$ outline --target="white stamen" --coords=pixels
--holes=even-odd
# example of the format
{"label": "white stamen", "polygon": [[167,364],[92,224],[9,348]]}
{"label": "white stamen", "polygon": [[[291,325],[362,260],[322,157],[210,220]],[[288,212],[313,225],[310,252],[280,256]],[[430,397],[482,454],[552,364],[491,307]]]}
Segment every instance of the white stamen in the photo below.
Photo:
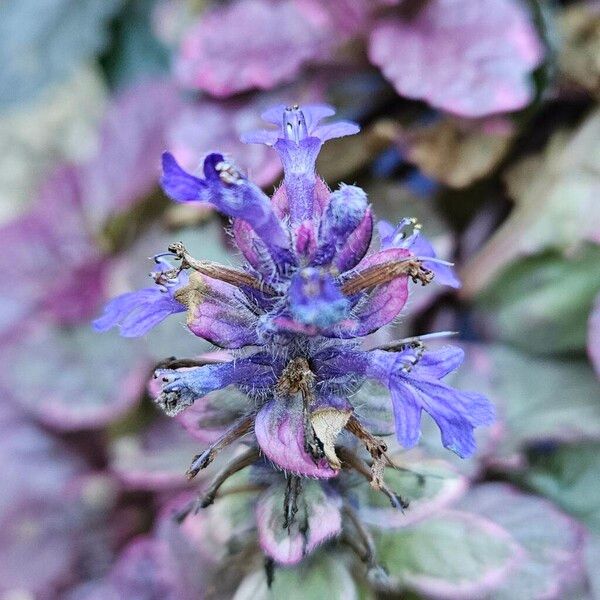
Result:
{"label": "white stamen", "polygon": [[454,263],[437,258],[433,257],[423,257],[419,256],[414,258],[417,260],[424,262],[434,263],[452,267],[454,266]]}

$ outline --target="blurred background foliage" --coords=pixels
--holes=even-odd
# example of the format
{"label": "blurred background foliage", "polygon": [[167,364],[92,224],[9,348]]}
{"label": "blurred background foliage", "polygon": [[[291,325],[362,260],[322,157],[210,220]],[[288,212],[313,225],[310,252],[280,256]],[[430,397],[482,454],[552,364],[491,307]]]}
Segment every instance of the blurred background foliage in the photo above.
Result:
{"label": "blurred background foliage", "polygon": [[319,171],[332,188],[340,181],[364,186],[379,218],[418,217],[442,256],[455,261],[464,286],[452,295],[432,286],[418,291],[389,339],[440,329],[457,331],[469,357],[455,383],[487,393],[498,406],[498,425],[482,433],[476,457],[462,462],[439,452],[436,438],[425,433],[415,464],[422,465],[423,453],[445,461],[462,483],[436,486],[423,501],[422,519],[379,534],[379,552],[396,583],[404,598],[600,598],[600,218],[600,5],[594,1],[522,0],[278,0],[5,0],[0,6],[0,264],[4,275],[0,305],[0,473],[0,599],[11,600],[46,598],[287,598],[371,598],[376,596],[345,559],[324,551],[297,570],[281,570],[270,593],[255,558],[240,557],[229,539],[238,510],[230,497],[178,529],[169,514],[191,491],[182,473],[202,442],[156,413],[144,390],[154,364],[165,357],[198,355],[210,347],[170,321],[140,341],[92,333],[89,323],[109,297],[144,285],[151,263],[146,259],[181,238],[194,255],[227,263],[237,262],[219,216],[206,207],[171,206],[157,187],[160,153],[168,148],[191,170],[210,149],[229,152],[265,190],[272,191],[281,175],[276,156],[267,148],[240,144],[239,134],[258,125],[261,109],[278,102],[328,101],[363,127],[360,135],[331,142],[320,156]]}

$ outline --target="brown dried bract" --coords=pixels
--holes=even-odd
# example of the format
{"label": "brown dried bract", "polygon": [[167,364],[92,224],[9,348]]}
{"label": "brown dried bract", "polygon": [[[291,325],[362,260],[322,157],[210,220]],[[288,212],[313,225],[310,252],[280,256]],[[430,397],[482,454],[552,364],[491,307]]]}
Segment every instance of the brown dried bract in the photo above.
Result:
{"label": "brown dried bract", "polygon": [[412,258],[408,258],[404,260],[393,261],[369,267],[357,273],[343,284],[341,288],[343,293],[347,295],[352,295],[364,290],[383,284],[388,283],[395,279],[404,275],[408,276],[416,283],[421,282],[422,286],[432,282],[434,275],[430,270],[424,268],[420,260]]}
{"label": "brown dried bract", "polygon": [[255,277],[243,271],[215,263],[211,261],[205,261],[197,260],[188,253],[182,242],[177,242],[169,246],[169,251],[175,254],[181,261],[180,267],[176,270],[175,276],[182,270],[189,268],[209,277],[231,284],[237,287],[246,286],[258,290],[267,295],[277,295],[276,290],[269,285],[262,282]]}

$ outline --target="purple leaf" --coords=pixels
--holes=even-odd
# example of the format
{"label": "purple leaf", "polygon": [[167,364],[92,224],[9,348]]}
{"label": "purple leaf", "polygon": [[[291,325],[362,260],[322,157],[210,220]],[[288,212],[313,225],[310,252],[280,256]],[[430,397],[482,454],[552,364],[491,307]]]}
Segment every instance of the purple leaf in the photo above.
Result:
{"label": "purple leaf", "polygon": [[72,517],[67,506],[56,497],[22,500],[0,515],[0,592],[10,593],[15,590],[28,591],[36,597],[69,581],[77,558],[77,549],[73,544]]}
{"label": "purple leaf", "polygon": [[98,535],[98,523],[105,522],[108,510],[113,506],[116,489],[113,481],[104,475],[90,474],[83,460],[68,446],[18,413],[3,410],[0,419],[0,470],[3,476],[2,492],[0,496],[0,594],[9,594],[17,590],[41,598],[53,598],[57,587],[72,581],[84,570],[81,563],[98,558],[104,553],[109,553],[113,528],[104,528],[103,535]]}
{"label": "purple leaf", "polygon": [[392,82],[399,94],[411,98],[424,100],[433,106],[462,116],[475,117],[521,109],[529,103],[533,96],[533,88],[530,78],[531,71],[540,64],[543,57],[543,48],[525,7],[516,0],[435,0],[429,3],[411,20],[396,18],[382,19],[375,27],[370,37],[369,55],[372,62],[381,68],[386,78]]}
{"label": "purple leaf", "polygon": [[165,542],[148,537],[137,537],[129,543],[109,572],[102,580],[93,582],[79,587],[69,596],[69,600],[117,600],[123,598],[139,600],[181,600],[187,598],[180,586],[180,582],[173,567],[173,559]]}
{"label": "purple leaf", "polygon": [[0,513],[19,502],[19,498],[33,497],[50,498],[62,495],[70,482],[86,472],[85,462],[78,455],[69,451],[67,446],[48,433],[15,408],[8,409],[9,403],[5,401],[2,405],[3,413],[0,418],[0,470],[3,476],[2,492],[0,496]]}
{"label": "purple leaf", "polygon": [[176,72],[181,82],[188,87],[201,89],[217,96],[227,96],[254,88],[269,89],[296,76],[305,63],[323,56],[329,45],[327,30],[302,12],[292,0],[239,0],[228,6],[205,11],[185,35],[176,64]]}
{"label": "purple leaf", "polygon": [[100,146],[94,157],[82,167],[80,174],[82,201],[89,218],[94,224],[101,226],[108,217],[128,209],[156,187],[160,171],[159,156],[167,145],[167,131],[184,107],[177,90],[171,83],[158,79],[134,85],[124,91],[109,105],[102,125]]}
{"label": "purple leaf", "polygon": [[71,323],[90,317],[97,308],[101,297],[107,263],[87,227],[81,204],[80,189],[77,170],[71,167],[60,167],[43,185],[30,212],[0,228],[0,238],[2,247],[0,265],[5,272],[11,272],[17,264],[20,272],[5,289],[0,306],[0,326],[7,334],[16,322],[26,319],[38,311],[44,310],[52,322]]}

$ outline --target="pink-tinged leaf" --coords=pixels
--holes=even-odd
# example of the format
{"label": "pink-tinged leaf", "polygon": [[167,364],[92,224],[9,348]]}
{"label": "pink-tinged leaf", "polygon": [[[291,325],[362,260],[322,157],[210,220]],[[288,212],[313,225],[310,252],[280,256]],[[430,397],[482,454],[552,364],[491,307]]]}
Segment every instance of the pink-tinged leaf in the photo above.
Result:
{"label": "pink-tinged leaf", "polygon": [[596,300],[594,308],[589,318],[588,341],[588,354],[598,376],[600,379],[600,294]]}
{"label": "pink-tinged leaf", "polygon": [[409,588],[425,596],[438,599],[461,600],[485,598],[507,578],[524,556],[523,550],[506,530],[486,518],[464,512],[446,510],[438,512],[436,516],[404,529],[382,533],[378,537],[379,555],[397,589]]}
{"label": "pink-tinged leaf", "polygon": [[[254,519],[251,508],[256,492],[231,494],[224,496],[212,505],[203,509],[197,514],[191,514],[180,524],[173,517],[198,496],[188,493],[179,496],[165,506],[159,515],[155,530],[155,538],[166,542],[174,559],[174,568],[182,586],[187,592],[186,600],[195,600],[205,597],[206,590],[215,587],[226,597],[231,597],[233,589],[229,595],[227,585],[237,585],[244,570],[242,565],[234,565],[229,544],[235,538],[240,539],[254,527]],[[218,571],[224,564],[228,575],[223,579],[223,574]]]}
{"label": "pink-tinged leaf", "polygon": [[192,458],[198,451],[198,444],[186,434],[181,425],[175,421],[160,417],[152,426],[136,436],[126,436],[116,439],[111,445],[111,468],[128,489],[141,490],[168,490],[185,487],[188,482],[185,476],[185,472]]}
{"label": "pink-tinged leaf", "polygon": [[317,481],[303,480],[298,509],[293,522],[285,527],[284,501],[286,486],[285,482],[272,486],[259,497],[256,509],[256,516],[259,540],[262,550],[279,564],[286,565],[295,565],[318,546],[339,534],[341,530],[341,518],[339,498],[335,496],[328,496]]}
{"label": "pink-tinged leaf", "polygon": [[553,504],[542,498],[522,493],[508,485],[499,483],[491,483],[474,488],[460,504],[461,509],[468,510],[488,518],[508,531],[524,550],[524,554],[509,578],[504,581],[501,586],[488,596],[492,600],[529,600],[533,598],[545,598],[558,600],[569,596],[566,591],[571,583],[580,577],[583,565],[582,549],[583,529],[575,520],[560,512]]}
{"label": "pink-tinged leaf", "polygon": [[[222,435],[227,426],[242,416],[248,409],[249,401],[246,395],[233,387],[209,393],[180,414],[176,418],[193,438],[201,442],[209,444],[215,441]],[[155,389],[155,397],[161,391]]]}
{"label": "pink-tinged leaf", "polygon": [[141,346],[134,342],[120,338],[115,334],[109,333],[99,336],[87,323],[81,326],[61,329],[37,327],[23,333],[19,342],[1,349],[3,369],[1,386],[6,396],[52,428],[64,431],[101,427],[120,418],[137,403],[141,397],[151,365],[144,357]]}
{"label": "pink-tinged leaf", "polygon": [[200,89],[221,97],[256,88],[269,89],[283,82],[291,80],[307,62],[323,56],[327,52],[330,41],[327,28],[312,18],[311,14],[300,10],[292,0],[239,0],[231,4],[203,12],[196,23],[185,34],[176,63],[176,72],[179,79],[185,86]]}
{"label": "pink-tinged leaf", "polygon": [[261,144],[244,144],[239,140],[242,133],[262,126],[260,115],[267,99],[260,97],[259,99],[223,101],[217,102],[204,99],[193,105],[186,108],[173,123],[169,130],[167,146],[182,166],[189,171],[195,171],[201,162],[202,157],[213,150],[232,156],[257,185],[264,186],[273,182],[281,172],[281,165],[275,152]]}
{"label": "pink-tinged leaf", "polygon": [[95,155],[80,171],[82,202],[90,220],[100,227],[108,217],[128,209],[156,187],[160,173],[160,155],[167,145],[166,136],[168,129],[183,107],[178,91],[170,82],[159,79],[134,85],[124,91],[108,106],[101,129],[99,148]]}
{"label": "pink-tinged leaf", "polygon": [[329,25],[332,30],[332,35],[336,36],[339,42],[343,41],[346,37],[359,34],[369,22],[372,11],[381,0],[337,0],[333,2],[322,2],[318,0],[294,0],[296,5],[301,8],[305,15],[315,22]]}
{"label": "pink-tinged leaf", "polygon": [[305,476],[325,479],[337,476],[338,471],[331,468],[326,460],[322,458],[315,461],[308,453],[305,448],[305,424],[300,401],[290,400],[290,406],[280,399],[268,403],[259,410],[255,422],[255,432],[257,440],[263,453],[279,468],[293,473]]}
{"label": "pink-tinged leaf", "polygon": [[390,18],[381,20],[375,27],[370,37],[369,55],[372,62],[381,68],[384,75],[395,87],[399,94],[411,98],[424,100],[433,106],[462,116],[477,117],[521,109],[529,103],[533,96],[533,87],[530,79],[531,73],[543,59],[543,48],[524,4],[514,0],[432,0],[412,19]]}
{"label": "pink-tinged leaf", "polygon": [[439,510],[454,502],[464,494],[468,484],[466,478],[460,475],[447,463],[440,460],[420,459],[412,453],[404,453],[393,460],[404,470],[385,469],[384,479],[387,486],[411,504],[404,512],[390,507],[389,500],[380,492],[370,489],[361,490],[366,496],[360,505],[360,514],[362,521],[382,529],[407,527],[434,514]]}

